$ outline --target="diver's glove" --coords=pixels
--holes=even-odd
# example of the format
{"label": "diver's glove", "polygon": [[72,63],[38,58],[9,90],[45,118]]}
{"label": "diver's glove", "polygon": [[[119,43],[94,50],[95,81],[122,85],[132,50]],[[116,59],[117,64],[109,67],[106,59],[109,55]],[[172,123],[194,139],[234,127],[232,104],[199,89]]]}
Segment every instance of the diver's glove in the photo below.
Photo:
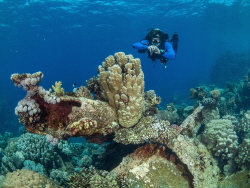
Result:
{"label": "diver's glove", "polygon": [[160,49],[156,46],[154,45],[152,45],[148,47],[148,52],[149,50],[150,55],[153,55],[153,53],[157,54],[161,54],[161,53]]}

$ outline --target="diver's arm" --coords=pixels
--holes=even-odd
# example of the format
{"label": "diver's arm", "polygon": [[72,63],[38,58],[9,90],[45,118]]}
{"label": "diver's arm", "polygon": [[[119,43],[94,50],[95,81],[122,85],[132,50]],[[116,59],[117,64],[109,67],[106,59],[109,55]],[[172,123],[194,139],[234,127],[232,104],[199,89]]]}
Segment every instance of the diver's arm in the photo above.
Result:
{"label": "diver's arm", "polygon": [[164,57],[168,59],[170,59],[174,60],[176,57],[176,55],[171,44],[169,42],[165,42],[165,53],[161,55]]}
{"label": "diver's arm", "polygon": [[149,45],[148,41],[146,40],[142,40],[144,41],[138,42],[133,44],[132,47],[139,50],[147,50]]}

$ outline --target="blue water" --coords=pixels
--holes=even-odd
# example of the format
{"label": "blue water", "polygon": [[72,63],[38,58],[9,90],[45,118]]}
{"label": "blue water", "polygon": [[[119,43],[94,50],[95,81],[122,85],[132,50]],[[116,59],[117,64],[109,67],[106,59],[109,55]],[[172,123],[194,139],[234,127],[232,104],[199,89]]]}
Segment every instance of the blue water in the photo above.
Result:
{"label": "blue water", "polygon": [[[55,1],[21,0],[17,1],[9,0],[0,0],[0,83],[0,119],[1,125],[0,132],[11,131],[17,134],[20,125],[14,111],[17,102],[25,96],[25,92],[15,87],[9,78],[12,73],[33,73],[41,70],[45,76],[41,85],[48,90],[55,81],[62,81],[65,91],[72,91],[72,83],[77,83],[77,86],[86,85],[85,81],[97,74],[97,68],[107,56],[121,51],[141,59],[143,69],[145,76],[146,90],[155,90],[156,94],[162,98],[162,109],[170,101],[170,97],[175,93],[180,99],[179,103],[188,102],[189,89],[209,82],[210,69],[217,56],[227,50],[239,53],[249,51],[250,31],[250,3],[246,1],[226,0],[194,1],[176,0],[167,1],[153,0],[149,1],[141,0],[113,1],[95,1],[85,0],[77,1],[63,0]],[[169,66],[166,70],[159,62],[153,69],[153,64],[146,54],[139,54],[132,48],[132,44],[144,38],[147,33],[147,29],[158,27],[170,35],[177,30],[180,39],[177,59],[169,62]]]}

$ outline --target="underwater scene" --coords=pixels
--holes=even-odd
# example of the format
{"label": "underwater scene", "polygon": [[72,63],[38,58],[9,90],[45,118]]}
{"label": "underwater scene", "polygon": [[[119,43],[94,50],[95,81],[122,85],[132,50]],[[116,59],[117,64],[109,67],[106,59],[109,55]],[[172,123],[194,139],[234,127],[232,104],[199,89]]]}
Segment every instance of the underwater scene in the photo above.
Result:
{"label": "underwater scene", "polygon": [[105,188],[250,188],[250,4],[248,0],[120,0],[101,0],[97,1],[83,0],[0,0],[0,171],[0,187],[5,188]]}

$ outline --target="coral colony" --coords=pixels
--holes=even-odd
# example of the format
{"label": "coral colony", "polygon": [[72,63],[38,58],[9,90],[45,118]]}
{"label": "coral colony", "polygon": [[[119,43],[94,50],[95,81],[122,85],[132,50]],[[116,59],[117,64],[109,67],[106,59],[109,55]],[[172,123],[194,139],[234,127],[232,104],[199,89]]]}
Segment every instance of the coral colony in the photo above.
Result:
{"label": "coral colony", "polygon": [[[213,87],[203,86],[190,89],[190,98],[196,100],[195,106],[180,107],[176,109],[175,105],[171,103],[167,105],[166,110],[158,110],[157,105],[161,103],[161,98],[157,96],[153,90],[144,91],[144,76],[139,59],[134,59],[132,55],[126,55],[121,51],[112,56],[108,56],[98,68],[99,74],[87,81],[87,86],[81,86],[72,92],[65,92],[61,82],[56,82],[49,91],[39,85],[43,77],[43,72],[37,72],[33,74],[12,74],[11,79],[15,85],[27,91],[27,95],[20,101],[15,109],[15,113],[19,116],[19,120],[29,133],[24,134],[18,139],[15,150],[7,149],[2,160],[2,171],[7,175],[3,183],[3,187],[22,185],[37,186],[47,178],[47,185],[53,187],[136,187],[184,187],[207,188],[224,187],[233,182],[228,177],[240,171],[237,175],[244,179],[246,187],[250,186],[249,182],[250,152],[249,153],[250,141],[249,135],[250,125],[249,97],[250,89],[250,72],[234,90],[229,88],[225,90]],[[121,147],[132,146],[136,148],[119,163],[110,168],[110,172],[90,166],[96,164],[92,156],[97,155],[103,159],[115,150],[88,144],[84,145],[71,143],[65,141],[71,137],[84,137],[90,142],[101,144],[107,141],[113,141]]]}

